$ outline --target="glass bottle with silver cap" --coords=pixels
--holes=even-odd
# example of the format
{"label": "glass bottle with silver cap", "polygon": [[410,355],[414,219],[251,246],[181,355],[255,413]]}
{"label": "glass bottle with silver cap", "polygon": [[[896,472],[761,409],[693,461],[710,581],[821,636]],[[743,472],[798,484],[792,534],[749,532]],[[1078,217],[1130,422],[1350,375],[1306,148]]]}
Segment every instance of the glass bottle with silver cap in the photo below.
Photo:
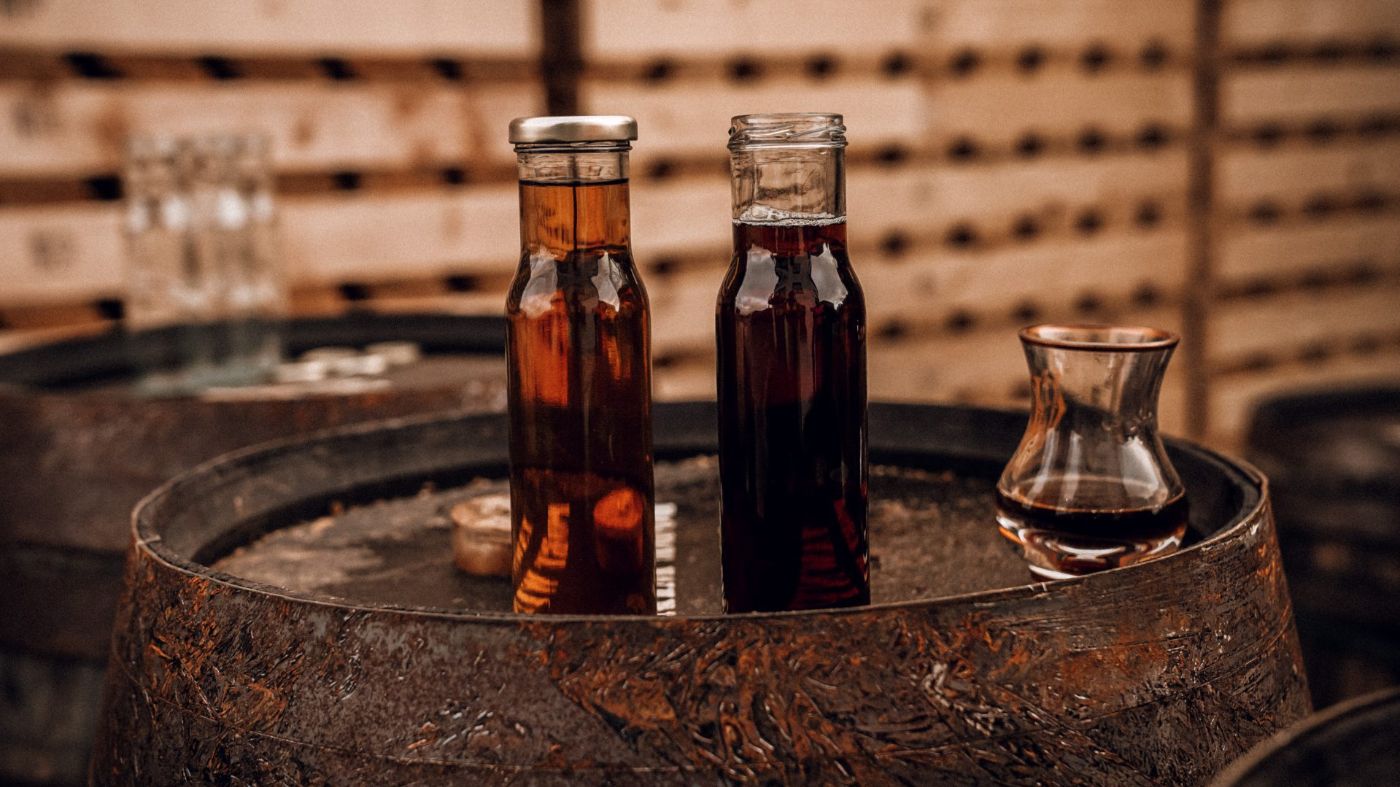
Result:
{"label": "glass bottle with silver cap", "polygon": [[507,358],[514,605],[517,612],[603,614],[656,612],[651,421],[650,322],[648,300],[630,250],[628,152],[637,135],[636,121],[626,116],[521,117],[510,123],[510,140],[516,147],[520,185],[521,256],[507,300],[508,336]]}

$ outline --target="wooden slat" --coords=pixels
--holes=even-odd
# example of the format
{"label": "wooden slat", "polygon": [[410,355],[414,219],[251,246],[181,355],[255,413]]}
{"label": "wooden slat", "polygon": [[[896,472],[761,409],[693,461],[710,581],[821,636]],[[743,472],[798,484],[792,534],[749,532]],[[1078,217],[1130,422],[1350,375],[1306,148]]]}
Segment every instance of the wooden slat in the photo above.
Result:
{"label": "wooden slat", "polygon": [[436,54],[529,59],[537,49],[539,26],[534,3],[487,0],[399,0],[388,5],[380,0],[317,0],[238,2],[215,0],[46,0],[6,4],[7,16],[0,28],[0,46],[42,47],[62,51],[81,49],[103,52],[235,53],[264,54],[366,53],[429,56]]}
{"label": "wooden slat", "polygon": [[665,275],[646,275],[645,280],[650,300],[653,326],[654,347],[658,353],[678,350],[697,351],[709,351],[714,343],[716,301],[727,267],[728,259],[724,259],[711,266],[672,272]]}
{"label": "wooden slat", "polygon": [[800,77],[777,77],[737,83],[716,79],[677,80],[654,83],[585,78],[579,89],[584,112],[628,112],[639,119],[640,138],[633,157],[640,163],[659,157],[721,159],[725,156],[725,132],[733,115],[756,111],[830,111],[844,113],[853,149],[897,145],[919,148],[930,145],[939,149],[964,136],[983,146],[1009,147],[1029,131],[1041,135],[1043,140],[1076,135],[1090,128],[1106,136],[1129,138],[1151,125],[1178,133],[1188,125],[1192,110],[1189,75],[1117,72],[1089,78],[1077,73],[1055,79],[1029,80],[1007,73],[972,80],[938,81],[926,89],[916,80],[848,77],[816,82]]}
{"label": "wooden slat", "polygon": [[[953,167],[918,164],[895,167],[853,166],[847,172],[847,200],[852,248],[871,248],[888,233],[898,231],[916,239],[941,234],[954,222],[963,220],[1004,222],[1027,213],[1043,221],[1066,223],[1071,208],[1098,207],[1111,211],[1149,199],[1160,206],[1167,227],[1185,194],[1186,158],[1182,151],[1166,151],[1153,155],[1106,155],[1101,157],[1040,159],[1030,163]],[[633,239],[638,255],[645,260],[659,255],[697,252],[726,259],[731,246],[729,181],[722,174],[632,183]]]}
{"label": "wooden slat", "polygon": [[833,48],[841,52],[907,50],[919,46],[928,15],[937,5],[930,0],[783,0],[748,2],[741,0],[582,0],[582,49],[589,60],[630,60],[669,57],[775,57],[810,54]]}
{"label": "wooden slat", "polygon": [[1219,302],[1213,305],[1209,318],[1209,361],[1215,368],[1229,367],[1252,357],[1292,357],[1311,347],[1339,347],[1359,337],[1400,336],[1400,286],[1393,282],[1383,282],[1374,286],[1357,289],[1345,288],[1287,293],[1260,298]]}
{"label": "wooden slat", "polygon": [[1254,48],[1273,45],[1340,41],[1345,42],[1368,42],[1380,37],[1400,38],[1400,5],[1391,0],[1231,0],[1223,4],[1221,39],[1227,49]]}
{"label": "wooden slat", "polygon": [[287,263],[296,280],[332,282],[352,280],[369,281],[467,272],[506,273],[513,271],[519,252],[517,194],[513,184],[417,193],[287,199],[282,212],[283,242]]}
{"label": "wooden slat", "polygon": [[1279,149],[1261,149],[1251,146],[1232,147],[1220,150],[1216,165],[1216,203],[1227,211],[1247,207],[1260,199],[1280,198],[1287,204],[1315,194],[1350,195],[1369,193],[1400,194],[1400,139],[1383,139],[1317,148],[1294,145]]}
{"label": "wooden slat", "polygon": [[727,262],[732,248],[731,196],[728,179],[722,176],[681,178],[659,181],[634,181],[631,190],[631,222],[634,251],[642,266],[649,266],[657,257],[701,254],[714,259],[720,264]]}
{"label": "wooden slat", "polygon": [[0,209],[0,292],[0,303],[7,305],[34,302],[56,302],[82,300],[119,294],[124,286],[123,251],[120,208],[107,204],[77,204],[29,208],[21,207]]}
{"label": "wooden slat", "polygon": [[1238,227],[1222,238],[1214,272],[1215,279],[1223,284],[1262,281],[1288,280],[1311,271],[1364,263],[1379,270],[1400,270],[1400,223],[1393,214],[1371,217],[1349,217],[1340,220],[1273,227]]}
{"label": "wooden slat", "polygon": [[1226,73],[1220,79],[1220,101],[1222,122],[1227,128],[1242,129],[1261,124],[1324,116],[1350,118],[1400,114],[1400,69],[1354,65],[1340,65],[1325,67],[1294,66],[1268,69],[1243,69]]}
{"label": "wooden slat", "polygon": [[1053,48],[1076,48],[1089,43],[1127,44],[1134,45],[1153,39],[1173,48],[1187,47],[1192,43],[1194,17],[1192,3],[1151,0],[946,0],[935,5],[930,20],[931,46],[936,49],[975,48],[999,48],[1029,44]]}
{"label": "wooden slat", "polygon": [[868,313],[874,326],[893,321],[903,324],[940,324],[957,313],[1008,321],[1016,309],[1030,305],[1045,314],[1064,311],[1067,306],[1086,297],[1107,305],[1128,300],[1135,291],[1147,286],[1164,299],[1180,292],[1186,283],[1188,244],[1185,231],[1174,230],[1151,233],[1114,234],[1088,241],[1046,243],[985,253],[948,252],[914,256],[901,262],[856,261],[857,272],[866,294]]}
{"label": "wooden slat", "polygon": [[1325,387],[1333,388],[1354,385],[1400,382],[1400,352],[1393,347],[1387,351],[1369,355],[1341,356],[1307,364],[1295,363],[1264,371],[1218,376],[1213,379],[1209,396],[1209,432],[1212,443],[1228,447],[1238,447],[1253,411],[1266,397],[1284,392]]}
{"label": "wooden slat", "polygon": [[156,83],[127,84],[76,82],[45,84],[0,82],[0,115],[14,121],[0,125],[0,176],[53,177],[120,171],[124,137],[133,133],[197,134],[238,129],[257,129],[270,134],[278,167],[288,171],[394,168],[450,163],[514,161],[505,128],[512,117],[543,112],[542,88],[533,84],[458,85],[312,82]]}
{"label": "wooden slat", "polygon": [[851,167],[847,174],[847,203],[853,244],[875,240],[889,231],[942,233],[950,222],[966,219],[1000,221],[1025,214],[1049,221],[1066,220],[1069,210],[1091,206],[1109,208],[1130,207],[1147,198],[1160,203],[1164,214],[1171,213],[1169,204],[1185,200],[1187,173],[1187,153],[1174,150],[1152,155],[1106,155],[1101,157],[1043,158],[1034,161],[953,167],[920,165],[896,167]]}
{"label": "wooden slat", "polygon": [[[1019,395],[1025,390],[1028,376],[1024,354],[1014,329],[997,329],[958,334],[892,340],[870,339],[868,376],[871,399],[933,402],[961,402],[988,405],[1007,405],[1025,400]],[[1159,404],[1160,423],[1167,432],[1179,432],[1184,428],[1186,403],[1185,370],[1179,359],[1169,366]],[[1156,310],[1125,317],[1126,321],[1179,331],[1180,320],[1176,311]]]}
{"label": "wooden slat", "polygon": [[1183,72],[1149,73],[1118,71],[1092,76],[1075,73],[1063,74],[1057,78],[1029,79],[1017,74],[995,74],[966,80],[940,80],[929,88],[926,126],[932,142],[940,145],[964,136],[985,144],[1008,145],[1030,131],[1046,137],[1069,135],[1091,128],[1110,135],[1132,135],[1152,123],[1177,132],[1187,127],[1193,112],[1190,76]]}
{"label": "wooden slat", "polygon": [[[356,193],[286,198],[281,205],[282,244],[289,277],[293,283],[332,283],[420,277],[453,273],[511,273],[518,257],[518,207],[514,185],[386,194]],[[0,208],[0,280],[7,282],[0,292],[0,304],[78,300],[119,295],[123,286],[124,242],[121,232],[121,207],[112,203]]]}
{"label": "wooden slat", "polygon": [[868,77],[847,77],[818,82],[798,77],[774,77],[738,83],[715,79],[680,80],[652,83],[586,78],[580,84],[580,101],[583,111],[593,113],[625,112],[638,118],[640,140],[635,144],[634,161],[645,162],[658,157],[695,157],[724,160],[730,119],[735,115],[752,112],[817,111],[843,113],[853,145],[916,144],[924,131],[923,89],[917,80]]}

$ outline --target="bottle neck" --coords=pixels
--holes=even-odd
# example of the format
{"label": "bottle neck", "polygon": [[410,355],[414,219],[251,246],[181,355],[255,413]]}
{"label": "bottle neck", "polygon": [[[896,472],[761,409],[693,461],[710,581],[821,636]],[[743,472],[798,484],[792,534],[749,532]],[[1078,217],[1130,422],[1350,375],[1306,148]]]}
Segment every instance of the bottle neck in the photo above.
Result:
{"label": "bottle neck", "polygon": [[844,166],[844,150],[840,145],[818,144],[740,146],[731,152],[733,220],[742,223],[787,225],[819,225],[839,223],[845,221]]}
{"label": "bottle neck", "polygon": [[575,250],[602,247],[626,247],[630,245],[630,215],[628,173],[628,146],[624,143],[575,143],[517,146],[520,187],[520,220],[522,249],[531,254],[545,252],[556,258],[564,258]]}

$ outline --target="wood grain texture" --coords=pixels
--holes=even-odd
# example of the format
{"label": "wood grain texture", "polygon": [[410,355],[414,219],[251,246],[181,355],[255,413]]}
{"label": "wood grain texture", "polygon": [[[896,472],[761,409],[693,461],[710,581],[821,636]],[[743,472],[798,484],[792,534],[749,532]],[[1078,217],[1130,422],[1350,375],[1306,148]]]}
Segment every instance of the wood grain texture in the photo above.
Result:
{"label": "wood grain texture", "polygon": [[[375,280],[474,272],[501,273],[513,270],[518,254],[518,209],[515,184],[505,184],[388,192],[353,192],[285,197],[279,205],[280,243],[289,280],[294,284]],[[0,274],[10,282],[0,294],[0,303],[7,305],[119,297],[124,284],[125,248],[120,204],[81,203],[25,207],[0,207]]]}
{"label": "wood grain texture", "polygon": [[857,273],[866,292],[870,321],[877,326],[892,320],[910,326],[939,325],[958,313],[1007,321],[1015,311],[1028,309],[1038,314],[1065,313],[1074,302],[1087,299],[1106,305],[1126,302],[1146,287],[1157,299],[1170,299],[1186,286],[1186,236],[1181,230],[1156,232],[1103,234],[1092,240],[1066,239],[984,252],[943,250],[911,255],[907,260],[866,263],[856,259]]}
{"label": "wood grain texture", "polygon": [[589,61],[599,61],[686,57],[751,57],[758,54],[765,58],[812,54],[828,48],[848,52],[861,50],[896,51],[916,48],[923,42],[928,18],[937,5],[929,0],[872,0],[856,4],[841,0],[768,0],[759,4],[737,0],[640,0],[582,0],[582,52]]}
{"label": "wood grain texture", "polygon": [[1220,79],[1221,123],[1227,129],[1242,129],[1265,123],[1285,123],[1294,119],[1314,119],[1319,116],[1339,118],[1362,118],[1375,115],[1394,115],[1400,112],[1400,70],[1351,64],[1321,67],[1293,66],[1278,68],[1242,68],[1224,73]]}
{"label": "wood grain texture", "polygon": [[[97,784],[166,784],[182,778],[314,781],[643,784],[774,779],[789,783],[1072,783],[1201,783],[1249,745],[1308,712],[1308,703],[1269,510],[1258,479],[1190,446],[1175,449],[1205,516],[1221,515],[1207,541],[1163,560],[1070,582],[1030,585],[850,610],[782,615],[542,619],[481,611],[345,605],[209,572],[187,558],[240,519],[283,509],[292,500],[326,499],[393,475],[414,481],[450,470],[461,483],[483,462],[499,462],[506,442],[500,418],[412,425],[348,434],[313,446],[276,448],[188,478],[145,507],[128,580],[94,773]],[[872,412],[872,449],[924,456],[928,462],[984,462],[1016,442],[1021,416],[972,411],[886,407]],[[712,410],[662,406],[657,408],[659,450],[694,452],[710,445]],[[954,442],[981,431],[984,447],[959,449]],[[266,478],[296,473],[295,491]],[[1231,514],[1213,506],[1237,493]]]}
{"label": "wood grain texture", "polygon": [[1240,226],[1221,238],[1216,265],[1216,280],[1222,284],[1255,281],[1294,281],[1310,272],[1335,270],[1360,263],[1375,270],[1393,272],[1400,269],[1400,222],[1392,215],[1375,216],[1349,216],[1327,221],[1295,223],[1276,227]]}
{"label": "wood grain texture", "polygon": [[579,84],[580,103],[586,113],[627,112],[638,119],[639,137],[633,156],[641,164],[658,157],[700,157],[722,162],[727,160],[727,132],[732,116],[755,112],[818,111],[843,113],[854,145],[871,146],[893,143],[916,143],[924,136],[926,117],[923,86],[912,78],[844,77],[823,81],[787,76],[737,82],[718,79],[678,80],[654,83],[609,80],[586,77]]}
{"label": "wood grain texture", "polygon": [[294,80],[217,83],[144,81],[139,83],[67,82],[0,82],[0,116],[13,121],[0,124],[0,177],[71,177],[121,172],[124,140],[131,134],[195,135],[247,128],[268,134],[278,171],[293,172],[381,169],[515,162],[505,131],[511,117],[544,113],[543,89],[535,83],[449,84],[426,82],[364,82],[345,84]]}
{"label": "wood grain texture", "polygon": [[965,48],[995,48],[1028,44],[1061,49],[1077,49],[1088,44],[1137,45],[1147,41],[1158,41],[1171,48],[1190,48],[1194,13],[1190,4],[1153,2],[1149,0],[988,0],[950,0],[938,3],[931,16],[930,45],[940,50],[955,50]]}
{"label": "wood grain texture", "polygon": [[1208,360],[1215,367],[1229,367],[1252,357],[1292,358],[1315,347],[1330,347],[1346,353],[1354,341],[1365,338],[1383,342],[1400,336],[1400,281],[1385,280],[1366,287],[1345,287],[1314,291],[1289,292],[1263,297],[1219,301],[1212,307]]}
{"label": "wood grain texture", "polygon": [[982,144],[1009,145],[1030,131],[1046,137],[1075,135],[1089,128],[1108,135],[1130,136],[1153,124],[1178,133],[1188,125],[1193,111],[1190,77],[1186,72],[1145,73],[1119,70],[1091,76],[1075,72],[1030,79],[1021,74],[990,74],[975,79],[957,80],[944,79],[931,83],[927,98],[927,130],[930,140],[940,144],[964,135]]}
{"label": "wood grain texture", "polygon": [[1367,194],[1400,195],[1400,138],[1383,138],[1322,147],[1296,145],[1274,150],[1242,145],[1225,147],[1219,153],[1216,165],[1216,195],[1223,211],[1246,209],[1260,200],[1271,199],[1287,204],[1297,203],[1315,195],[1357,196]]}
{"label": "wood grain texture", "polygon": [[0,27],[0,46],[44,47],[62,51],[78,50],[195,53],[286,53],[338,56],[352,52],[425,55],[442,54],[518,58],[534,49],[539,39],[537,14],[531,3],[482,0],[402,0],[390,12],[377,0],[257,0],[245,3],[229,3],[216,0],[112,0],[95,4],[78,0],[7,3],[5,24]]}
{"label": "wood grain texture", "polygon": [[1222,42],[1227,49],[1251,48],[1270,45],[1343,41],[1362,42],[1388,36],[1392,39],[1400,36],[1400,10],[1391,0],[1230,0],[1222,5]]}

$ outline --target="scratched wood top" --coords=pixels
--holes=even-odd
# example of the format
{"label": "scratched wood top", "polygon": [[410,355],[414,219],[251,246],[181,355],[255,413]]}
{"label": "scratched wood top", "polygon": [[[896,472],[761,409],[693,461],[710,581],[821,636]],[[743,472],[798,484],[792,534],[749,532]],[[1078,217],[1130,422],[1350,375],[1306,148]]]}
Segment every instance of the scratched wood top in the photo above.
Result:
{"label": "scratched wood top", "polygon": [[[510,585],[507,579],[473,577],[453,567],[450,509],[461,500],[484,495],[507,495],[504,479],[478,479],[463,487],[425,492],[413,497],[382,501],[276,530],[216,561],[216,570],[261,583],[347,602],[458,610],[510,611]],[[871,472],[872,593],[874,602],[892,602],[944,596],[1028,584],[1032,577],[998,534],[992,517],[993,479],[878,465]],[[681,614],[716,613],[720,610],[717,465],[714,457],[704,456],[677,462],[660,462],[656,468],[658,505],[675,504],[674,526],[666,517],[658,517],[658,542],[664,543],[666,528],[676,528],[676,611]]]}

